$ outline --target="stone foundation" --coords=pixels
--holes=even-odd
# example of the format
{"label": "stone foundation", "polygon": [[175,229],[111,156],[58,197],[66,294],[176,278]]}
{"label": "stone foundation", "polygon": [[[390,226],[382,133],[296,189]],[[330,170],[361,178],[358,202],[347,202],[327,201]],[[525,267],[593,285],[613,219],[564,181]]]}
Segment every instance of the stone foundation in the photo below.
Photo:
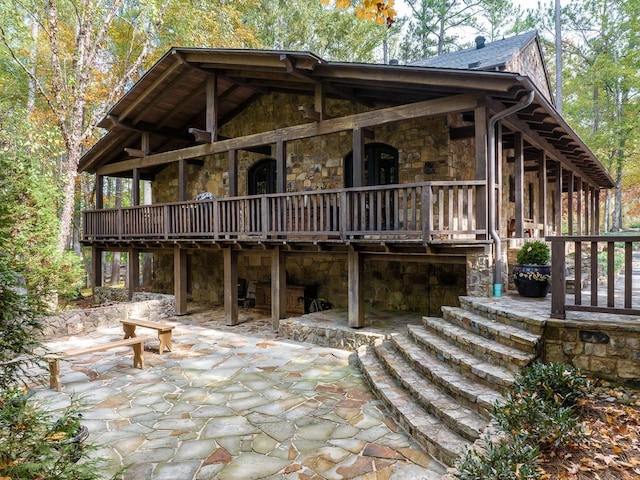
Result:
{"label": "stone foundation", "polygon": [[544,361],[569,364],[581,369],[584,373],[597,378],[602,378],[618,384],[640,387],[640,324],[632,321],[623,323],[617,319],[616,324],[608,324],[602,321],[597,323],[586,320],[577,321],[565,320],[548,320],[544,335]]}
{"label": "stone foundation", "polygon": [[[97,294],[102,299],[100,303],[109,302],[119,302],[111,305],[61,312],[57,314],[40,318],[43,328],[43,333],[47,338],[70,335],[76,335],[93,331],[99,328],[120,326],[120,319],[135,318],[155,320],[175,315],[173,295],[165,295],[142,292],[135,292],[133,302],[126,302],[127,291],[120,289],[99,288]],[[124,300],[120,299],[124,291]]]}

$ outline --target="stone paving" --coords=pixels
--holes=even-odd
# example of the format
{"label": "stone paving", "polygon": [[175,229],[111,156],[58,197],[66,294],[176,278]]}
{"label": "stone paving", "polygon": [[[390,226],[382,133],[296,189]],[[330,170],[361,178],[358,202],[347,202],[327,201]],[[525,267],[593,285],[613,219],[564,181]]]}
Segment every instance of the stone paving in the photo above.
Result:
{"label": "stone paving", "polygon": [[[73,401],[82,405],[84,423],[90,430],[89,441],[98,447],[97,454],[105,458],[105,479],[125,465],[124,479],[189,480],[315,479],[436,480],[445,473],[444,468],[419,448],[391,419],[380,402],[373,397],[360,372],[350,361],[350,352],[282,339],[272,330],[270,319],[245,311],[241,314],[242,325],[225,327],[222,310],[201,311],[175,319],[173,352],[157,355],[157,339],[153,338],[144,354],[146,365],[144,370],[132,368],[130,347],[87,355],[62,362],[62,393],[39,387],[36,398],[52,409],[59,409]],[[119,338],[123,335],[119,328],[105,328],[85,336],[58,338],[48,344],[54,350],[67,350]]]}

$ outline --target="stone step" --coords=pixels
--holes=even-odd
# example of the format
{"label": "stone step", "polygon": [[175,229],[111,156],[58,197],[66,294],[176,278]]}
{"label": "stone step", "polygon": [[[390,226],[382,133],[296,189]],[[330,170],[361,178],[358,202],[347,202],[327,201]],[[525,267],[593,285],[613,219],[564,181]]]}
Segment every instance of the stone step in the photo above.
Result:
{"label": "stone step", "polygon": [[472,312],[456,307],[449,307],[443,306],[442,309],[444,319],[468,331],[525,353],[536,355],[542,343],[542,339],[540,335],[535,334],[514,326],[503,324],[497,321],[493,321],[478,313]]}
{"label": "stone step", "polygon": [[408,333],[417,344],[437,358],[470,379],[481,383],[504,393],[511,388],[515,380],[515,373],[503,367],[486,362],[475,356],[450,343],[436,334],[428,331],[422,327],[408,326]]}
{"label": "stone step", "polygon": [[449,428],[465,438],[472,441],[477,440],[489,423],[489,419],[476,411],[459,403],[456,399],[445,393],[413,369],[407,362],[395,349],[389,340],[375,345],[375,351],[378,358],[384,366],[386,371],[392,375],[398,384],[412,395],[423,408],[446,424]]}
{"label": "stone step", "polygon": [[428,352],[414,341],[410,335],[407,333],[394,335],[391,339],[395,348],[405,359],[411,367],[449,395],[455,398],[458,402],[488,418],[493,411],[495,403],[504,400],[500,392],[484,383],[480,383],[476,377],[470,378],[464,375],[459,369],[449,365]]}
{"label": "stone step", "polygon": [[446,424],[432,415],[423,408],[412,398],[410,394],[397,385],[395,380],[383,367],[371,346],[363,346],[358,349],[358,357],[361,369],[375,394],[382,400],[403,429],[432,456],[445,465],[452,466],[467,448],[471,445],[470,441],[451,431]]}
{"label": "stone step", "polygon": [[504,297],[499,304],[492,304],[491,299],[459,296],[460,306],[465,310],[476,313],[492,321],[516,327],[537,335],[542,335],[546,321],[551,313],[547,310],[541,312],[541,309],[550,309],[549,305],[545,303],[543,307],[538,299],[533,299],[529,311],[523,311],[522,301],[512,308],[505,307]]}
{"label": "stone step", "polygon": [[535,360],[536,354],[524,352],[522,350],[502,344],[495,340],[475,333],[471,333],[468,329],[461,327],[441,318],[435,317],[424,317],[423,321],[426,329],[434,332],[442,338],[464,350],[468,353],[472,354],[490,363],[499,365],[515,373],[519,372],[523,368],[531,363]]}

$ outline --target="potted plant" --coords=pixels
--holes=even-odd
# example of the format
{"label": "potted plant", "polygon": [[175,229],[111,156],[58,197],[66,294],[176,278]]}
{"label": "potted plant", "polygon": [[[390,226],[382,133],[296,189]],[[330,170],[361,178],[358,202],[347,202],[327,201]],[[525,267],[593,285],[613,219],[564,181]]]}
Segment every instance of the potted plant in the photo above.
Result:
{"label": "potted plant", "polygon": [[550,250],[548,245],[544,241],[538,240],[526,242],[518,252],[516,259],[517,262],[513,270],[513,279],[520,295],[528,297],[545,297],[548,293],[550,289],[551,267],[549,263],[550,257]]}

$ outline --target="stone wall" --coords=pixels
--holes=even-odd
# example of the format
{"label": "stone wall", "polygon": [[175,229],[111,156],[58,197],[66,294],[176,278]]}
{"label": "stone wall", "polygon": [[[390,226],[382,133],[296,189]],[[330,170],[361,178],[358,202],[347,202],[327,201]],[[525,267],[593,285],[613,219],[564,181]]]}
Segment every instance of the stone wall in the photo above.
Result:
{"label": "stone wall", "polygon": [[[121,319],[136,318],[156,320],[161,318],[165,318],[175,315],[173,295],[163,295],[144,292],[135,292],[133,302],[126,302],[127,291],[124,290],[101,288],[99,294],[102,301],[117,302],[112,305],[108,305],[91,308],[67,311],[61,312],[55,315],[41,317],[40,321],[43,326],[43,334],[48,338],[53,337],[79,334],[94,331],[99,328],[119,326]],[[124,291],[124,300],[120,299]]]}
{"label": "stone wall", "polygon": [[595,323],[588,320],[573,321],[569,320],[556,320],[550,319],[547,323],[544,335],[544,362],[559,362],[572,365],[595,377],[606,379],[619,384],[640,387],[640,323],[631,321],[623,324],[618,318],[614,324],[608,325],[604,322]]}

